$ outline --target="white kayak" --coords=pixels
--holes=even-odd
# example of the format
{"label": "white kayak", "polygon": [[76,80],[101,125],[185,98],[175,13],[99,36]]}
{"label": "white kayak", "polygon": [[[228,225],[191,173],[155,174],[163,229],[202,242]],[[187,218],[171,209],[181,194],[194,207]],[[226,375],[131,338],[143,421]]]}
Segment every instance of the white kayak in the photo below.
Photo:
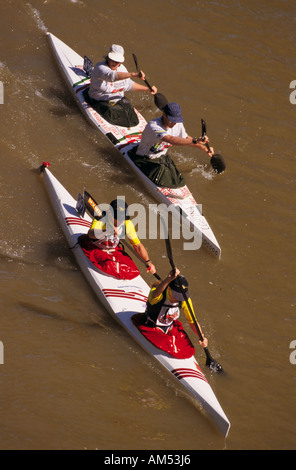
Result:
{"label": "white kayak", "polygon": [[53,208],[70,247],[76,246],[72,250],[81,269],[87,280],[97,296],[106,309],[144,350],[160,364],[164,367],[173,379],[184,388],[193,399],[198,401],[208,413],[219,430],[226,437],[230,427],[230,423],[219,403],[211,387],[199,366],[194,356],[187,359],[177,359],[156,347],[144,337],[132,320],[133,316],[145,312],[146,303],[150,288],[140,275],[131,280],[119,280],[103,273],[93,265],[77,242],[79,236],[88,232],[92,221],[91,217],[86,213],[83,217],[78,213],[76,208],[77,202],[57,179],[48,168],[48,164],[43,164],[41,168],[44,180]]}
{"label": "white kayak", "polygon": [[155,199],[159,202],[169,206],[179,222],[180,220],[180,213],[183,217],[182,220],[189,228],[197,231],[198,236],[202,236],[203,243],[220,259],[221,253],[221,249],[217,240],[209,225],[192,194],[186,185],[180,188],[174,189],[157,186],[144,174],[140,170],[129,156],[128,153],[135,145],[138,145],[143,131],[147,123],[142,115],[135,108],[139,121],[137,126],[130,128],[122,127],[111,124],[104,120],[92,106],[86,102],[83,92],[90,86],[90,78],[84,70],[84,58],[78,54],[63,42],[52,34],[47,32],[49,42],[65,79],[81,110],[91,124],[102,132],[109,139],[111,143],[121,154],[143,183],[146,188]]}

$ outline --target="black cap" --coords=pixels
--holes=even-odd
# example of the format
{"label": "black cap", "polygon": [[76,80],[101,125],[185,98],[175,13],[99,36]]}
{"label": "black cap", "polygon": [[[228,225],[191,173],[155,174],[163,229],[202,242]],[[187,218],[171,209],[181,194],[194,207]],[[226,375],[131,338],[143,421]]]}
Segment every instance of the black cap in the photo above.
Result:
{"label": "black cap", "polygon": [[130,218],[127,213],[128,209],[128,206],[124,199],[117,198],[110,203],[110,207],[112,208],[114,216],[114,219],[119,220],[126,220]]}

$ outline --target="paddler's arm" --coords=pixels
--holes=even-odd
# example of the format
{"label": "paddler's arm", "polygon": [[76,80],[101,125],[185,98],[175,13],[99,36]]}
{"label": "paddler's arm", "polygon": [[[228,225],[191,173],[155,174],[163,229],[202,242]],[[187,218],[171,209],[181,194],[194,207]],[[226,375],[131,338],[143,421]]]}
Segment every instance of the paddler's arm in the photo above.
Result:
{"label": "paddler's arm", "polygon": [[203,342],[199,340],[199,344],[204,348],[208,346],[208,342],[207,338],[205,338],[202,332],[202,330],[199,323],[198,323],[194,312],[192,303],[190,298],[189,297],[188,301],[192,310],[194,316],[194,320],[193,319],[192,317],[185,301],[182,303],[182,307],[183,309],[187,320],[194,333],[199,336],[195,325],[194,321],[196,322],[199,328],[201,333],[204,338]]}
{"label": "paddler's arm", "polygon": [[102,222],[95,219],[94,219],[90,229],[89,228],[88,234],[89,238],[94,239],[99,239],[105,234],[106,230],[106,226]]}
{"label": "paddler's arm", "polygon": [[194,138],[188,135],[186,136],[188,137],[182,137],[167,135],[165,135],[162,139],[162,141],[169,143],[172,145],[179,146],[188,146],[196,148],[205,152],[211,157],[214,153],[214,150],[211,146],[210,151],[209,151],[206,145],[209,141],[208,137],[206,135],[203,139],[202,137],[198,138]]}
{"label": "paddler's arm", "polygon": [[138,237],[137,233],[133,224],[131,220],[127,220],[126,223],[126,234],[130,241],[133,247],[133,248],[139,257],[145,262],[147,270],[147,272],[151,272],[149,273],[154,274],[156,273],[156,269],[154,265],[149,258],[148,252]]}
{"label": "paddler's arm", "polygon": [[[117,77],[116,81],[130,78],[131,79],[135,78],[139,78],[145,81],[145,75],[142,71],[138,73],[132,72],[123,72],[117,71]],[[132,87],[132,91],[144,91],[149,92],[153,95],[157,93],[157,88],[154,86],[152,86],[152,92],[148,86],[145,86],[138,83],[134,82]]]}
{"label": "paddler's arm", "polygon": [[159,297],[164,291],[170,283],[171,282],[180,274],[180,272],[177,267],[175,270],[171,270],[165,279],[164,279],[159,283],[156,286],[153,290],[152,295],[153,298]]}
{"label": "paddler's arm", "polygon": [[148,252],[142,243],[141,241],[140,243],[136,244],[133,245],[133,247],[136,252],[146,264],[147,272],[149,272],[152,274],[156,273],[156,269],[154,265],[149,258]]}

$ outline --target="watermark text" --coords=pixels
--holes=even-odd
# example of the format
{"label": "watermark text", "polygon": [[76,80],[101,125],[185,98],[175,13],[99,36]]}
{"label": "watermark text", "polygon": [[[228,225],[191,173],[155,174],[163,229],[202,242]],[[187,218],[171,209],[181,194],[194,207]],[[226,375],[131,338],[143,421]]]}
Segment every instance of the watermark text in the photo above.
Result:
{"label": "watermark text", "polygon": [[[128,206],[128,216],[135,227],[138,236],[140,240],[150,239],[151,240],[164,239],[168,238],[168,229],[171,228],[171,235],[172,239],[184,239],[183,246],[184,250],[199,250],[202,244],[202,234],[200,230],[193,226],[190,222],[190,217],[185,217],[172,203],[169,207],[165,204],[149,204],[149,208],[148,215],[144,204],[133,203]],[[122,231],[118,235],[119,238],[124,238],[126,234],[123,223],[125,219],[125,211],[119,212],[115,217],[112,209],[109,204],[99,204],[99,207],[102,212],[102,216],[100,220],[107,225],[106,232],[114,233],[114,218],[117,218],[117,226],[123,226]],[[191,207],[191,215],[193,220],[202,220],[201,209],[201,205]],[[124,196],[120,196],[116,199],[125,202]],[[99,232],[97,235],[95,229],[95,235],[100,239]]]}
{"label": "watermark text", "polygon": [[1,340],[0,343],[0,365],[3,364],[4,364],[4,346]]}
{"label": "watermark text", "polygon": [[4,86],[2,81],[0,81],[0,104],[4,104]]}
{"label": "watermark text", "polygon": [[290,103],[294,105],[295,103],[296,105],[296,80],[292,80],[294,81],[291,81],[290,85],[290,89],[294,89],[290,95],[289,100],[290,98]]}
{"label": "watermark text", "polygon": [[296,340],[292,340],[294,341],[291,341],[290,345],[290,349],[294,349],[295,350],[291,352],[290,357],[290,363],[294,365],[296,365]]}

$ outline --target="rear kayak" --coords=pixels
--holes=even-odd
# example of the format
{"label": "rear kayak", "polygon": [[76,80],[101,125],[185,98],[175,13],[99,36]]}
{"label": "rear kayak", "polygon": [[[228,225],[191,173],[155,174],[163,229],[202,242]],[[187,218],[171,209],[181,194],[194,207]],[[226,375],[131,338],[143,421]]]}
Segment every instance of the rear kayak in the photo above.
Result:
{"label": "rear kayak", "polygon": [[215,395],[199,366],[194,356],[187,359],[177,359],[157,348],[144,337],[133,321],[134,316],[145,312],[146,304],[150,288],[140,275],[131,280],[119,280],[103,273],[93,265],[84,253],[77,241],[79,236],[88,233],[92,220],[86,212],[83,217],[77,212],[76,207],[77,202],[50,171],[47,164],[43,164],[41,168],[44,182],[53,208],[65,236],[70,247],[76,246],[72,250],[79,266],[101,303],[112,316],[148,354],[156,360],[170,375],[175,381],[182,386],[198,405],[197,400],[202,405],[222,434],[226,437],[230,428],[230,424]]}
{"label": "rear kayak", "polygon": [[207,221],[202,214],[200,209],[192,194],[186,185],[180,188],[174,189],[157,186],[145,175],[141,171],[130,158],[128,153],[134,146],[139,144],[142,133],[147,123],[142,115],[136,110],[139,121],[137,126],[131,128],[127,128],[113,125],[104,120],[92,106],[86,102],[84,95],[85,90],[89,87],[90,82],[90,78],[84,70],[84,59],[59,39],[50,33],[47,33],[48,39],[64,77],[81,110],[87,119],[94,127],[98,129],[109,139],[111,143],[121,154],[125,160],[132,168],[152,196],[159,202],[168,205],[179,222],[181,213],[182,217],[182,221],[192,230],[196,230],[199,236],[202,236],[203,243],[220,259],[221,253],[221,249],[218,242]]}

